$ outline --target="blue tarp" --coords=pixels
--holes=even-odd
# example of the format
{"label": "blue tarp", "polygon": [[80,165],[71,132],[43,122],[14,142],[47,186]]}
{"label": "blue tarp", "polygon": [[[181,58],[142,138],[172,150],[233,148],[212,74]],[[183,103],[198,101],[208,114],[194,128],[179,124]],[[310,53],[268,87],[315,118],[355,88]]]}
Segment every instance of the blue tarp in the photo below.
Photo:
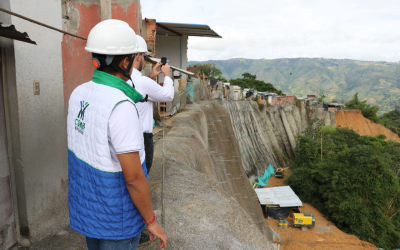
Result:
{"label": "blue tarp", "polygon": [[273,169],[271,164],[269,164],[269,166],[266,170],[265,168],[264,175],[262,177],[258,177],[258,182],[254,183],[260,186],[264,186],[268,185],[267,183],[269,179],[273,174],[274,176],[274,169]]}

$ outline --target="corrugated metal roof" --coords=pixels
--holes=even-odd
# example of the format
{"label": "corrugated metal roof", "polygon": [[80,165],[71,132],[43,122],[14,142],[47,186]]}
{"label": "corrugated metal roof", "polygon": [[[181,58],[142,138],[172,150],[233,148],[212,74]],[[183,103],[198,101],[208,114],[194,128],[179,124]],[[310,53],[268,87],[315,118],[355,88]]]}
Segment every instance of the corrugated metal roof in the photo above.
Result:
{"label": "corrugated metal roof", "polygon": [[[170,68],[171,68],[175,70],[190,76],[194,76],[196,75],[192,72],[187,71],[170,65],[169,64]],[[161,59],[157,58],[149,57],[146,56],[145,59],[150,62],[154,63],[158,63]]]}
{"label": "corrugated metal roof", "polygon": [[304,206],[299,198],[290,187],[291,186],[281,186],[283,187],[261,188],[255,189],[255,191],[261,204],[264,205],[277,205],[281,207],[291,207]]}
{"label": "corrugated metal roof", "polygon": [[26,32],[23,33],[16,30],[15,26],[11,24],[4,24],[0,22],[0,36],[20,41],[29,43],[37,45],[36,44],[36,42],[31,40]]}
{"label": "corrugated metal roof", "polygon": [[218,38],[223,38],[214,31],[207,25],[199,24],[192,24],[172,23],[160,22],[156,22],[157,26],[156,30],[157,34],[165,35],[168,31],[169,36],[174,34],[179,35],[185,34],[189,36],[211,37]]}

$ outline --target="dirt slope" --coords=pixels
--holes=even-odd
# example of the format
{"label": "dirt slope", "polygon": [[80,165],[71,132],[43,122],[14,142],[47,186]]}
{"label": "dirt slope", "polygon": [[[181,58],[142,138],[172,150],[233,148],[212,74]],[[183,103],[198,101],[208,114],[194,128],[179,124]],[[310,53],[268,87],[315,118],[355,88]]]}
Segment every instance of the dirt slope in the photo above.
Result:
{"label": "dirt slope", "polygon": [[362,115],[360,110],[342,110],[335,113],[336,127],[345,127],[352,128],[356,132],[361,135],[377,136],[381,134],[385,135],[387,140],[391,140],[396,141],[400,143],[400,139],[399,136],[383,126],[384,125],[377,124],[373,122],[366,118]]}
{"label": "dirt slope", "polygon": [[[309,204],[303,203],[304,207],[300,208],[300,211],[314,214],[316,218],[316,226],[305,231],[298,228],[289,227],[287,228],[278,228],[278,221],[273,219],[266,219],[268,223],[279,235],[282,241],[280,250],[350,250],[375,250],[378,248],[367,242],[360,240],[355,236],[346,234],[336,227],[333,223],[329,221],[315,208]],[[284,186],[283,181],[285,180],[280,178],[271,177],[266,188],[278,186]],[[287,169],[285,174],[289,175],[289,169]],[[286,219],[291,223],[291,217]]]}

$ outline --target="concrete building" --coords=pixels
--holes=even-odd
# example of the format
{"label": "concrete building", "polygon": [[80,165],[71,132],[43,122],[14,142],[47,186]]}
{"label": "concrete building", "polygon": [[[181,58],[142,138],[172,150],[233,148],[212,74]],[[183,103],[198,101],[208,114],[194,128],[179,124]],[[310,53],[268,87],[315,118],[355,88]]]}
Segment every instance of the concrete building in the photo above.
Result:
{"label": "concrete building", "polygon": [[[7,249],[16,242],[20,234],[36,239],[51,232],[54,228],[68,224],[67,195],[67,146],[66,123],[64,108],[62,57],[61,48],[62,34],[13,16],[0,12],[0,22],[15,25],[17,30],[27,32],[32,40],[36,41],[37,45],[12,40],[8,38],[0,38],[2,61],[1,79],[2,87],[1,118],[1,145],[6,145],[6,150],[1,150],[2,154],[0,168],[0,192],[3,197],[8,195],[12,199],[0,204],[0,249]],[[61,1],[47,0],[18,1],[14,0],[1,0],[0,7],[4,8],[62,30],[61,9]],[[34,94],[34,85],[38,86],[40,90]],[[12,213],[9,212],[10,200],[12,207]]]}
{"label": "concrete building", "polygon": [[156,42],[155,46],[157,55],[159,58],[163,57],[167,57],[169,61],[169,64],[182,69],[186,69],[187,62],[187,58],[188,40],[190,36],[219,38],[222,38],[207,25],[197,24],[167,23],[165,22],[156,22]]}
{"label": "concrete building", "polygon": [[[83,37],[87,37],[91,29],[102,20],[111,18],[125,21],[133,28],[136,34],[142,34],[142,21],[140,0],[77,0],[63,1],[57,0],[62,3],[62,25],[64,30]],[[91,54],[85,51],[86,41],[69,36],[63,36],[62,42],[63,72],[65,109],[67,110],[69,97],[73,90],[79,85],[90,80],[92,76],[94,68],[91,63]]]}
{"label": "concrete building", "polygon": [[295,96],[277,96],[276,99],[276,104],[281,104],[292,103],[292,104],[296,103],[297,97]]}
{"label": "concrete building", "polygon": [[[180,71],[180,77],[174,80],[175,94],[174,100],[169,103],[163,103],[155,104],[154,109],[160,116],[168,116],[174,114],[186,105],[186,99],[193,101],[194,96],[200,96],[193,93],[204,92],[200,86],[208,83],[195,72],[187,71],[187,51],[188,37],[192,36],[213,37],[222,38],[206,25],[156,22],[156,19],[149,19],[145,18],[142,22],[143,28],[141,32],[142,36],[146,41],[148,46],[148,50],[152,55],[147,59],[148,63],[145,68],[144,73],[146,75],[150,73],[152,65],[163,57],[166,57],[173,71]],[[161,75],[155,80],[159,83],[163,83],[165,78]]]}
{"label": "concrete building", "polygon": [[[66,113],[69,96],[75,87],[91,79],[94,68],[90,62],[91,55],[84,50],[86,40],[66,35],[0,11],[0,22],[4,24],[13,24],[18,31],[27,32],[29,36],[37,45],[2,37],[0,32],[0,56],[1,60],[0,77],[0,228],[0,250],[8,249],[22,236],[27,237],[34,242],[56,232],[69,224],[68,211],[67,184],[68,180],[67,153]],[[32,0],[28,1],[12,0],[0,0],[0,7],[30,18],[53,27],[86,37],[93,26],[103,19],[113,18],[127,21],[139,34],[141,27],[140,0],[114,0],[111,5],[111,0]]]}
{"label": "concrete building", "polygon": [[266,99],[269,104],[275,104],[276,102],[276,97],[279,96],[275,93],[268,93],[264,96],[266,96]]}
{"label": "concrete building", "polygon": [[243,99],[243,95],[242,92],[243,92],[241,87],[236,85],[232,85],[231,88],[231,95],[234,95],[231,98],[231,100],[241,100]]}
{"label": "concrete building", "polygon": [[345,108],[345,105],[344,104],[334,103],[327,103],[323,105],[325,109],[325,111],[336,111],[334,112],[341,110]]}
{"label": "concrete building", "polygon": [[315,100],[316,96],[314,95],[307,95],[307,99],[310,100]]}
{"label": "concrete building", "polygon": [[258,96],[259,96],[257,101],[261,104],[265,104],[268,103],[272,105],[277,103],[277,98],[275,97],[279,96],[275,93],[265,92],[258,92]]}
{"label": "concrete building", "polygon": [[223,96],[226,100],[230,100],[230,83],[223,83]]}

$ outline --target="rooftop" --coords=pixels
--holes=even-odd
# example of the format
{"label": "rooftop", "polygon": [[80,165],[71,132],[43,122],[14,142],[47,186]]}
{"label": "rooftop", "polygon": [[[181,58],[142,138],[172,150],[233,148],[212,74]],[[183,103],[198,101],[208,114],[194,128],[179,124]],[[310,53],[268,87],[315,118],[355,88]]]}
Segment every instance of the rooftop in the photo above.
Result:
{"label": "rooftop", "polygon": [[223,38],[214,31],[207,25],[201,24],[192,24],[174,23],[160,22],[156,22],[157,27],[156,30],[157,34],[165,35],[169,34],[173,35],[172,34],[180,36],[184,35],[193,36],[206,37]]}
{"label": "rooftop", "polygon": [[290,187],[291,186],[281,186],[283,187],[261,188],[254,189],[256,193],[259,200],[260,204],[265,205],[277,205],[281,207],[291,207],[304,206],[299,198]]}

